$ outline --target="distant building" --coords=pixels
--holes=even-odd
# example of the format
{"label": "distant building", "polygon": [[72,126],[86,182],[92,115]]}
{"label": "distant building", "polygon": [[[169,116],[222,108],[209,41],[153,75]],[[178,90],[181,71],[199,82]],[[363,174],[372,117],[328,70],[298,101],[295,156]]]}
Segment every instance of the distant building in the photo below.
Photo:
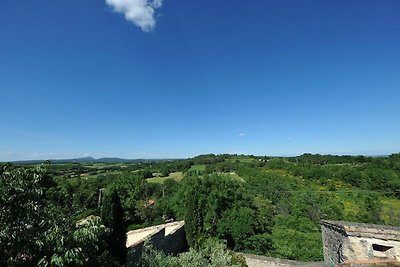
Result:
{"label": "distant building", "polygon": [[354,223],[339,221],[325,221],[321,221],[324,250],[324,257],[325,263],[329,266],[337,266],[338,264],[367,263],[396,263],[400,262],[400,227],[394,227],[381,225]]}

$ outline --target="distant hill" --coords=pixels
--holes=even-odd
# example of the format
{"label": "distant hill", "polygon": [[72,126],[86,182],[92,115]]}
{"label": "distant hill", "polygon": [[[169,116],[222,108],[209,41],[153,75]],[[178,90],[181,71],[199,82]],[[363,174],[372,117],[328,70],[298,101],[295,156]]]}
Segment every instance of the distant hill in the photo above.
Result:
{"label": "distant hill", "polygon": [[82,157],[84,158],[64,159],[59,159],[37,160],[27,160],[15,161],[11,161],[11,163],[22,164],[37,164],[49,161],[52,163],[133,163],[146,162],[163,161],[174,160],[172,159],[134,159],[112,158],[102,158],[96,159],[92,157]]}

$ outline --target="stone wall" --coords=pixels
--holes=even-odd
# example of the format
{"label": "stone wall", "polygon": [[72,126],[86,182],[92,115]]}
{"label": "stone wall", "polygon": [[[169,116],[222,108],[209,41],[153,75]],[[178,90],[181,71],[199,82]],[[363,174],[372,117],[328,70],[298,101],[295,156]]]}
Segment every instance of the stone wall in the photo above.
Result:
{"label": "stone wall", "polygon": [[371,260],[376,261],[400,261],[400,228],[381,225],[354,223],[335,221],[321,221],[324,249],[324,256],[325,262],[329,264],[329,266],[334,266],[338,264],[359,261]]}
{"label": "stone wall", "polygon": [[[187,250],[188,246],[187,244],[185,231],[184,226],[184,221],[180,221],[161,225],[159,225],[137,230],[128,232],[128,240],[130,235],[136,235],[140,237],[137,241],[135,238],[135,242],[127,242],[128,252],[128,261],[135,263],[137,259],[139,259],[141,255],[145,241],[149,242],[157,249],[162,251],[167,254],[176,255]],[[143,233],[148,233],[148,235],[143,235]]]}
{"label": "stone wall", "polygon": [[161,238],[157,240],[153,240],[153,243],[156,248],[161,250],[168,254],[176,255],[188,249],[188,245],[187,243],[185,229],[183,223],[183,225],[164,236],[164,238]]}
{"label": "stone wall", "polygon": [[145,238],[141,240],[135,244],[129,247],[128,248],[127,259],[128,257],[128,262],[133,263],[137,263],[141,256],[143,249],[144,244],[146,240],[147,240],[153,244],[158,244],[165,236],[165,228],[161,228],[161,229],[147,238]]}
{"label": "stone wall", "polygon": [[343,251],[347,261],[351,260],[368,259],[395,259],[400,261],[400,241],[386,240],[373,238],[369,238],[357,237],[349,236]]}
{"label": "stone wall", "polygon": [[346,238],[346,234],[343,228],[338,226],[334,224],[330,224],[326,223],[324,225],[321,221],[322,229],[323,248],[324,258],[325,262],[331,266],[335,266],[336,264],[344,262],[343,248],[343,244]]}

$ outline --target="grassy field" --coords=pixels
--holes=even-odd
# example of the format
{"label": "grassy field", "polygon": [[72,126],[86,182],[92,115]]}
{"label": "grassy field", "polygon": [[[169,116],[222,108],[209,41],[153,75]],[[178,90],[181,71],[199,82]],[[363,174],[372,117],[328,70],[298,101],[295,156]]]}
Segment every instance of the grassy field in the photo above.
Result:
{"label": "grassy field", "polygon": [[233,180],[236,180],[241,182],[245,182],[245,180],[237,174],[235,172],[231,172],[229,173],[218,173],[221,175],[226,176]]}
{"label": "grassy field", "polygon": [[192,165],[190,169],[187,171],[204,171],[205,169],[205,165]]}
{"label": "grassy field", "polygon": [[165,177],[159,177],[149,178],[146,180],[150,183],[162,183],[166,180],[168,179],[172,179],[176,181],[179,181],[183,179],[183,173],[181,172],[172,172],[174,173],[170,173],[169,176]]}

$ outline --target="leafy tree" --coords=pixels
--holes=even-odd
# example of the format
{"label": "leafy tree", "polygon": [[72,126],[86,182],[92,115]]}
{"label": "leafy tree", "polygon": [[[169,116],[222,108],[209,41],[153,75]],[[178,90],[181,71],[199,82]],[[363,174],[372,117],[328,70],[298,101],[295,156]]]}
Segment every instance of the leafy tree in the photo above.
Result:
{"label": "leafy tree", "polygon": [[18,167],[10,165],[0,167],[0,266],[31,266],[35,265],[46,266],[110,266],[111,260],[104,246],[104,235],[108,230],[98,219],[88,220],[84,225],[77,227],[73,217],[67,212],[65,207],[58,206],[58,201],[54,202],[53,192],[49,188],[55,185],[51,177],[43,166],[33,167]]}
{"label": "leafy tree", "polygon": [[142,175],[145,179],[152,178],[153,176],[153,174],[151,170],[144,170],[143,172],[142,170]]}
{"label": "leafy tree", "polygon": [[245,240],[249,237],[254,235],[257,221],[253,219],[255,219],[255,211],[247,207],[235,207],[235,208],[227,210],[223,215],[221,219],[218,224],[217,235],[221,238],[227,240],[229,246],[234,249],[238,251],[245,249]]}
{"label": "leafy tree", "polygon": [[244,241],[243,240],[244,246],[244,247],[243,251],[247,253],[259,255],[266,255],[270,254],[273,249],[273,239],[271,233],[267,232],[267,233],[256,234],[251,236],[246,237]]}
{"label": "leafy tree", "polygon": [[195,247],[202,242],[203,238],[216,237],[227,239],[229,248],[236,249],[244,249],[243,241],[247,237],[253,235],[258,231],[265,232],[268,227],[262,224],[269,222],[257,219],[259,214],[256,208],[252,206],[252,202],[250,196],[245,195],[244,186],[243,182],[233,180],[229,177],[225,175],[213,175],[200,177],[196,175],[186,177],[184,189],[187,192],[185,196],[185,228],[189,245]]}
{"label": "leafy tree", "polygon": [[116,266],[116,263],[107,250],[105,242],[109,229],[104,226],[99,217],[93,217],[84,220],[78,227],[68,228],[69,225],[56,223],[54,226],[46,230],[41,241],[37,242],[43,251],[43,257],[38,261],[38,266]]}
{"label": "leafy tree", "polygon": [[51,178],[43,167],[29,168],[17,168],[15,166],[7,165],[0,167],[0,265],[4,266],[9,265],[30,265],[37,260],[39,249],[34,242],[39,239],[41,233],[45,231],[43,222],[46,218],[46,208],[47,196],[46,191],[53,183]]}
{"label": "leafy tree", "polygon": [[136,173],[124,172],[115,182],[112,186],[116,189],[121,200],[122,206],[126,214],[127,220],[132,222],[136,222],[140,219],[137,214],[137,202],[145,197],[144,193],[146,190],[146,181],[140,173]]}

